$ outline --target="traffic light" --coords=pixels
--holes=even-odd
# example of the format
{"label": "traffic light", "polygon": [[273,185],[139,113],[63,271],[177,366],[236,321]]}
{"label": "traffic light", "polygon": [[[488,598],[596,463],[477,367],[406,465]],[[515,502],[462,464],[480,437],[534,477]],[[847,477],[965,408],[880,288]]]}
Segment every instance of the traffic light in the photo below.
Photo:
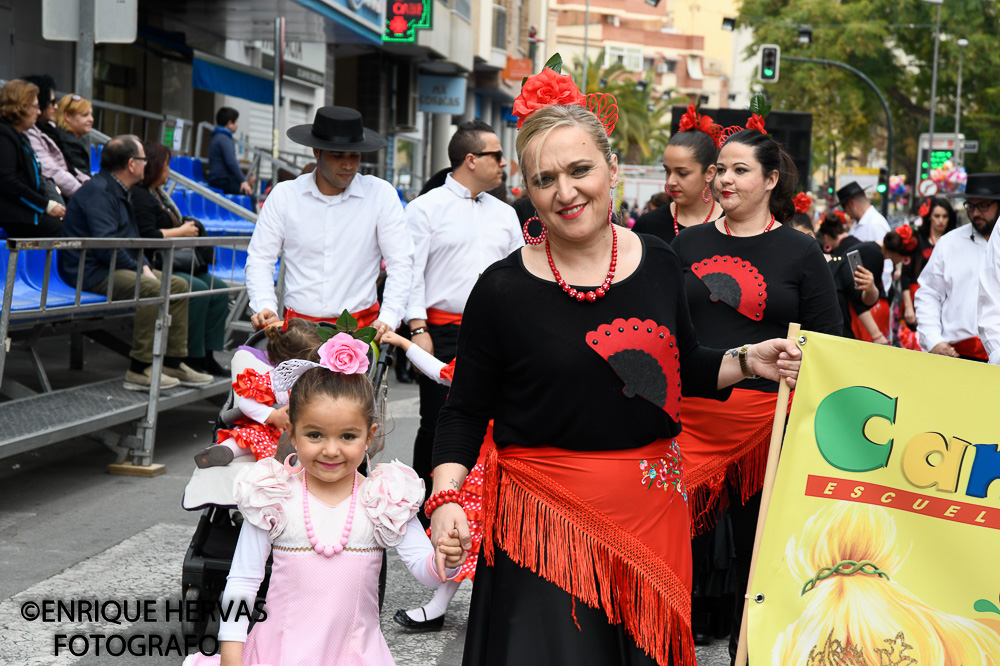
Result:
{"label": "traffic light", "polygon": [[888,173],[887,168],[881,167],[879,170],[879,177],[877,187],[877,192],[882,195],[886,193],[888,189]]}
{"label": "traffic light", "polygon": [[777,82],[779,78],[780,50],[779,46],[771,44],[765,44],[760,47],[759,79],[763,82]]}

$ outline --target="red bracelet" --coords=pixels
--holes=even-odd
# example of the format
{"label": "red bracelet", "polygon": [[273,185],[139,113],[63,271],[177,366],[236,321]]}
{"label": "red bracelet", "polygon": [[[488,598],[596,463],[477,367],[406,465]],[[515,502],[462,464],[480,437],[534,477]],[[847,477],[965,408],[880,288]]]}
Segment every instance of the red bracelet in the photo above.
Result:
{"label": "red bracelet", "polygon": [[446,489],[434,494],[426,500],[425,507],[425,515],[430,518],[434,510],[447,503],[459,503],[459,491],[452,489]]}

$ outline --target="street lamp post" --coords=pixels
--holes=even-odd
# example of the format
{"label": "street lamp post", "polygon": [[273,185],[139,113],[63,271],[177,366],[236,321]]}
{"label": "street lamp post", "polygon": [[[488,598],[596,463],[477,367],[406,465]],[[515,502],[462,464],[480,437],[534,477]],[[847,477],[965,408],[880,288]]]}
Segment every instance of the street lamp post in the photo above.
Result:
{"label": "street lamp post", "polygon": [[[956,41],[959,48],[958,80],[957,85],[955,118],[955,128],[954,132],[956,137],[956,143],[960,132],[961,89],[962,91],[962,66],[963,50],[968,44],[968,39],[960,39]],[[964,164],[964,147],[956,151],[959,156],[959,165]]]}
{"label": "street lamp post", "polygon": [[583,70],[583,77],[582,86],[584,94],[587,94],[587,84],[589,57],[588,53],[589,41],[589,27],[590,5],[590,0],[586,0],[585,11],[584,47]]}
{"label": "street lamp post", "polygon": [[944,0],[923,0],[937,5],[933,58],[932,73],[932,84],[930,106],[928,160],[932,164],[934,133],[936,94],[937,70],[940,35],[940,23],[941,7]]}

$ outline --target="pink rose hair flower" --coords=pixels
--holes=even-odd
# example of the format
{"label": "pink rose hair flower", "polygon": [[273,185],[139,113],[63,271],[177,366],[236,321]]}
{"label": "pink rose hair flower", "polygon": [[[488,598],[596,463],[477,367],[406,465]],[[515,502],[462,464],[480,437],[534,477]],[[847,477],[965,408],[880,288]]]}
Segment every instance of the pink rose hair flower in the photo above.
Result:
{"label": "pink rose hair flower", "polygon": [[345,374],[354,374],[366,372],[369,368],[368,351],[370,347],[367,343],[356,339],[348,333],[337,333],[319,347],[318,352],[320,359],[320,364],[331,370]]}

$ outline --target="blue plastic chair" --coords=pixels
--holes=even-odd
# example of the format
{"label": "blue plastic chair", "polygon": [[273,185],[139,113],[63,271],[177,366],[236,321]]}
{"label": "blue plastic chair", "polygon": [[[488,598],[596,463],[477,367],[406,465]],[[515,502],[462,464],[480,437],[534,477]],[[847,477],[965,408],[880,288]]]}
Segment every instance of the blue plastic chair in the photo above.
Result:
{"label": "blue plastic chair", "polygon": [[186,190],[179,190],[175,188],[171,195],[171,198],[177,206],[180,211],[182,216],[192,216],[187,202]]}
{"label": "blue plastic chair", "polygon": [[96,174],[100,169],[100,158],[103,148],[103,146],[96,144],[91,144],[91,164],[90,166],[92,174]]}
{"label": "blue plastic chair", "polygon": [[[21,279],[20,274],[15,277],[11,305],[11,311],[21,311],[39,309],[41,301],[41,292],[35,289]],[[5,248],[0,251],[0,275],[2,275],[0,286],[0,291],[6,290],[6,280],[9,263],[9,253]],[[54,307],[68,304],[58,299],[54,299],[50,296],[47,300],[47,306]],[[74,301],[70,300],[70,304]]]}
{"label": "blue plastic chair", "polygon": [[[45,250],[23,250],[18,253],[18,279],[38,292],[39,303],[43,285],[45,262]],[[53,254],[46,303],[46,307],[57,307],[75,304],[75,289],[64,282],[58,271],[58,249]],[[88,292],[81,292],[81,304],[101,302],[106,301],[104,296]]]}
{"label": "blue plastic chair", "polygon": [[204,172],[204,166],[202,161],[198,158],[193,158],[192,163],[192,179],[200,183],[206,183]]}
{"label": "blue plastic chair", "polygon": [[235,250],[229,247],[215,247],[215,263],[208,267],[208,272],[215,277],[234,283],[245,282],[246,278],[245,268],[248,255],[246,250]]}

